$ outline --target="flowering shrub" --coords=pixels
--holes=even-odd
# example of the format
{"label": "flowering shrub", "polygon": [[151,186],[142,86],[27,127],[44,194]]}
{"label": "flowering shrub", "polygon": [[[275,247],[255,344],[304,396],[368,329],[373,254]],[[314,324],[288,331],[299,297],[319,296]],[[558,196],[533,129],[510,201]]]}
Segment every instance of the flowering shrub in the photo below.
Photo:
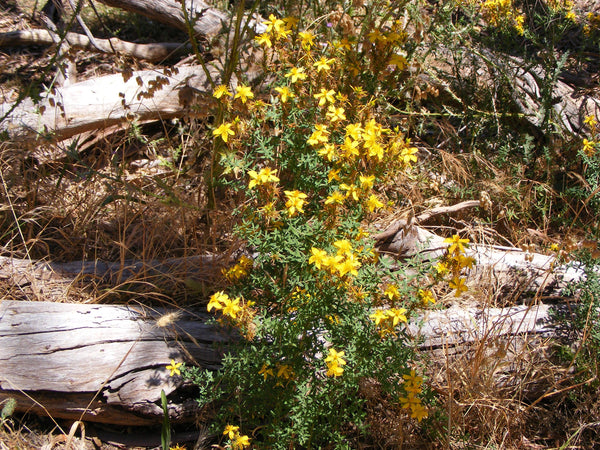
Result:
{"label": "flowering shrub", "polygon": [[[221,147],[221,173],[230,175],[218,181],[243,198],[237,212],[236,236],[245,242],[249,253],[223,273],[230,286],[212,295],[207,308],[221,324],[237,329],[242,338],[228,348],[221,370],[216,374],[188,368],[184,373],[202,387],[202,405],[214,405],[233,449],[244,445],[239,436],[253,435],[253,445],[274,448],[331,446],[341,448],[369,435],[369,420],[360,386],[367,380],[381,387],[381,397],[406,408],[406,419],[418,423],[429,415],[422,402],[423,378],[414,372],[417,365],[406,323],[419,310],[436,301],[430,288],[445,278],[421,260],[399,269],[379,254],[364,225],[388,205],[387,187],[417,173],[418,151],[397,124],[393,127],[383,119],[373,84],[371,92],[353,83],[369,86],[371,67],[383,61],[385,76],[401,78],[409,63],[402,55],[406,34],[398,22],[370,31],[359,46],[360,37],[335,39],[317,45],[317,30],[297,31],[295,21],[269,16],[265,33],[256,37],[254,44],[264,49],[265,69],[274,80],[268,97],[257,97],[247,85],[235,88],[218,85],[214,91],[221,119],[212,132]],[[473,263],[463,253],[467,240],[456,237],[451,243],[446,264],[451,285],[458,295],[466,290],[459,271]]]}

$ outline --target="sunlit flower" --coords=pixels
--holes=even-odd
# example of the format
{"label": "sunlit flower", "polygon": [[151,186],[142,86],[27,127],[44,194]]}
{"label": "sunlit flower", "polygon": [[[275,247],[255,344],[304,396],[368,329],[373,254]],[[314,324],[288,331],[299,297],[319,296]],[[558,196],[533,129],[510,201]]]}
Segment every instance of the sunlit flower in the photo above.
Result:
{"label": "sunlit flower", "polygon": [[285,74],[285,78],[290,78],[291,82],[291,83],[295,83],[299,80],[304,80],[307,78],[307,74],[305,73],[305,69],[302,67],[298,68],[294,67],[293,68],[289,70],[289,72]]}
{"label": "sunlit flower", "polygon": [[209,300],[207,307],[208,312],[209,312],[213,309],[217,310],[221,310],[223,307],[225,303],[229,298],[227,294],[226,295],[223,291],[219,291],[212,295]]}
{"label": "sunlit flower", "polygon": [[248,173],[250,179],[248,187],[249,189],[253,189],[254,187],[269,183],[275,183],[280,181],[277,175],[277,171],[269,168],[264,168],[257,172],[251,169]]}
{"label": "sunlit flower", "polygon": [[171,363],[170,364],[166,366],[166,369],[170,371],[170,375],[171,377],[175,375],[181,375],[181,372],[179,368],[183,363],[181,362],[175,362],[175,360],[171,359]]}
{"label": "sunlit flower", "polygon": [[222,434],[228,436],[229,439],[233,439],[235,436],[239,434],[239,426],[227,425],[224,430]]}
{"label": "sunlit flower", "polygon": [[254,39],[258,44],[270,48],[272,47],[272,42],[268,33],[264,33],[256,36]]}
{"label": "sunlit flower", "polygon": [[449,282],[449,287],[452,289],[456,290],[455,295],[455,297],[459,297],[462,293],[463,292],[467,292],[468,288],[465,284],[465,278],[455,277]]}
{"label": "sunlit flower", "polygon": [[299,32],[298,35],[300,37],[301,41],[301,45],[304,49],[308,50],[309,49],[313,46],[315,45],[314,40],[315,36],[310,32]]}
{"label": "sunlit flower", "polygon": [[268,376],[274,376],[273,368],[269,367],[267,364],[263,364],[263,365],[259,371],[258,373],[262,375],[263,375],[264,379],[266,380]]}
{"label": "sunlit flower", "polygon": [[220,85],[216,87],[215,88],[213,92],[213,97],[219,99],[224,96],[230,97],[232,94],[228,89],[228,87],[224,85]]}
{"label": "sunlit flower", "polygon": [[336,60],[332,58],[330,59],[323,57],[322,58],[316,61],[313,65],[317,68],[317,72],[325,71],[329,71],[331,68],[331,63],[332,65],[335,61]]}
{"label": "sunlit flower", "polygon": [[456,252],[461,253],[465,253],[465,246],[468,247],[469,239],[461,239],[459,235],[453,235],[453,236],[444,240],[444,243],[451,244],[448,248],[448,254],[452,254]]}
{"label": "sunlit flower", "polygon": [[335,98],[336,92],[333,90],[328,90],[324,88],[321,88],[320,92],[318,94],[314,94],[313,96],[314,98],[319,100],[319,106],[323,106],[328,102],[332,104],[335,102]]}
{"label": "sunlit flower", "polygon": [[276,87],[275,90],[276,91],[280,94],[280,98],[282,103],[286,103],[290,98],[294,98],[295,94],[286,86],[282,87]]}
{"label": "sunlit flower", "polygon": [[233,123],[222,123],[219,127],[212,132],[213,136],[217,136],[221,137],[222,140],[227,143],[228,141],[229,136],[234,136],[235,132],[231,129],[233,125]]}
{"label": "sunlit flower", "polygon": [[326,113],[326,117],[332,122],[341,121],[346,120],[345,112],[344,108],[340,107],[336,107],[332,105],[331,104],[328,108],[328,112]]}
{"label": "sunlit flower", "polygon": [[249,86],[242,85],[238,85],[237,87],[236,85],[236,93],[234,97],[234,99],[240,98],[240,99],[244,104],[246,103],[248,99],[252,99],[254,98],[254,94]]}
{"label": "sunlit flower", "polygon": [[304,213],[303,206],[307,197],[307,195],[297,190],[292,191],[283,191],[287,198],[285,205],[287,209],[289,217],[293,216],[297,213]]}
{"label": "sunlit flower", "polygon": [[336,204],[343,204],[346,197],[340,192],[337,190],[335,191],[329,195],[325,201],[325,205]]}
{"label": "sunlit flower", "polygon": [[377,209],[384,207],[384,204],[373,194],[371,194],[369,198],[367,200],[367,207],[370,212],[374,212]]}

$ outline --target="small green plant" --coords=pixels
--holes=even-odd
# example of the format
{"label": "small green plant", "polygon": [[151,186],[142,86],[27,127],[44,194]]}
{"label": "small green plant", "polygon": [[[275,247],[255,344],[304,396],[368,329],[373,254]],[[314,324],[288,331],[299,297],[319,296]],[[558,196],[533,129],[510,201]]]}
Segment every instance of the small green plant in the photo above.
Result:
{"label": "small green plant", "polygon": [[17,400],[13,398],[9,398],[5,400],[0,404],[4,403],[0,412],[0,426],[6,426],[9,419],[13,415],[17,405]]}
{"label": "small green plant", "polygon": [[168,408],[168,402],[164,390],[161,390],[161,404],[163,412],[163,420],[161,430],[161,446],[162,450],[169,450],[171,442],[171,426]]}

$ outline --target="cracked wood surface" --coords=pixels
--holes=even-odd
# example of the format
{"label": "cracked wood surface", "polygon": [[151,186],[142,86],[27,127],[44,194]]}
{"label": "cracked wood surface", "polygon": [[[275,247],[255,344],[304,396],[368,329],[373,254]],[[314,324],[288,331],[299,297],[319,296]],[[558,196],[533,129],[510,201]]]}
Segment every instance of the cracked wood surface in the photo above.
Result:
{"label": "cracked wood surface", "polygon": [[[176,321],[162,328],[157,320],[167,312],[138,306],[119,306],[42,302],[12,301],[5,300],[0,303],[0,398],[16,397],[19,410],[30,410],[58,417],[134,425],[160,422],[163,413],[159,405],[161,389],[169,395],[181,387],[181,378],[170,376],[166,367],[172,360],[187,361],[205,368],[217,369],[222,356],[222,346],[234,339],[231,334],[206,324],[207,314],[177,312]],[[174,420],[192,420],[195,407],[192,397],[180,399],[177,394],[169,409]]]}

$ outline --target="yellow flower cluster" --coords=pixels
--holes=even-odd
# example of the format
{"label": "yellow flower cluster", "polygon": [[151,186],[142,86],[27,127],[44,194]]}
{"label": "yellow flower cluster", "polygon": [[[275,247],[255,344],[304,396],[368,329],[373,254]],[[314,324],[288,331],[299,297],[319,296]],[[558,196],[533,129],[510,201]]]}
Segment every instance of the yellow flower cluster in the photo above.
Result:
{"label": "yellow flower cluster", "polygon": [[338,377],[342,375],[344,371],[343,366],[347,364],[345,360],[343,359],[345,352],[343,351],[338,352],[332,348],[329,351],[328,355],[325,359],[326,364],[327,368],[326,376],[331,377]]}
{"label": "yellow flower cluster", "polygon": [[592,12],[588,12],[586,16],[587,22],[584,26],[583,30],[586,35],[590,34],[594,31],[600,29],[600,14],[597,14]]}
{"label": "yellow flower cluster", "polygon": [[272,14],[270,14],[268,20],[262,23],[267,26],[267,27],[265,32],[255,37],[255,41],[261,46],[270,48],[273,46],[273,42],[284,41],[290,36],[297,21],[297,19],[290,18],[286,20],[279,19]]}
{"label": "yellow flower cluster", "polygon": [[276,386],[282,386],[281,380],[285,381],[289,381],[294,379],[295,375],[293,370],[291,366],[287,364],[278,364],[274,367],[270,366],[264,363],[258,373],[263,376],[265,381],[267,380],[269,376],[273,377],[277,377],[279,381],[277,382]]}
{"label": "yellow flower cluster", "polygon": [[227,425],[223,431],[223,435],[228,437],[231,443],[227,448],[231,448],[232,450],[236,450],[243,449],[250,446],[250,438],[246,435],[241,435],[239,431],[239,426]]}
{"label": "yellow flower cluster", "polygon": [[[596,153],[597,147],[599,142],[593,139],[589,140],[585,138],[583,140],[583,146],[582,151],[589,157],[593,157]],[[590,130],[590,133],[597,139],[597,122],[594,116],[590,115],[585,117],[584,122]]]}
{"label": "yellow flower cluster", "polygon": [[400,324],[407,324],[407,319],[406,315],[407,311],[405,308],[390,308],[386,309],[378,309],[368,317],[373,320],[382,338],[388,334],[396,335],[395,328]]}
{"label": "yellow flower cluster", "polygon": [[416,418],[419,422],[424,418],[428,416],[428,410],[422,405],[421,400],[418,396],[422,391],[422,384],[423,380],[422,377],[416,375],[415,370],[411,370],[410,375],[403,375],[404,381],[403,387],[406,392],[406,397],[401,397],[400,401],[403,407],[411,410],[411,417]]}
{"label": "yellow flower cluster", "polygon": [[246,277],[252,268],[253,264],[253,260],[243,255],[238,262],[233,266],[227,269],[222,270],[223,275],[230,281],[233,282],[238,281]]}
{"label": "yellow flower cluster", "polygon": [[470,0],[470,3],[476,4],[485,19],[491,26],[500,28],[507,25],[513,27],[520,35],[524,35],[524,28],[525,16],[517,9],[512,0]]}
{"label": "yellow flower cluster", "polygon": [[212,310],[221,311],[222,315],[231,321],[236,327],[245,332],[246,338],[252,339],[254,335],[254,328],[253,321],[255,313],[252,307],[255,303],[251,301],[245,301],[240,297],[232,299],[221,290],[212,295],[207,306],[208,313]]}
{"label": "yellow flower cluster", "polygon": [[248,187],[250,190],[257,186],[260,186],[272,183],[277,183],[280,181],[277,175],[277,171],[269,168],[264,168],[257,172],[251,169],[248,173],[250,179]]}
{"label": "yellow flower cluster", "polygon": [[468,290],[466,284],[466,279],[462,277],[462,271],[473,267],[475,263],[475,259],[465,255],[465,249],[468,248],[469,239],[461,239],[459,235],[455,235],[444,240],[444,243],[449,244],[445,255],[436,266],[437,272],[442,276],[449,273],[451,277],[449,284],[450,288],[455,290],[455,297],[458,297]]}
{"label": "yellow flower cluster", "polygon": [[311,255],[309,259],[309,264],[313,264],[317,269],[326,271],[333,275],[337,275],[343,277],[348,274],[358,276],[358,270],[362,265],[359,258],[354,252],[350,241],[343,239],[332,243],[337,249],[336,254],[328,254],[327,251],[313,247],[311,249]]}

